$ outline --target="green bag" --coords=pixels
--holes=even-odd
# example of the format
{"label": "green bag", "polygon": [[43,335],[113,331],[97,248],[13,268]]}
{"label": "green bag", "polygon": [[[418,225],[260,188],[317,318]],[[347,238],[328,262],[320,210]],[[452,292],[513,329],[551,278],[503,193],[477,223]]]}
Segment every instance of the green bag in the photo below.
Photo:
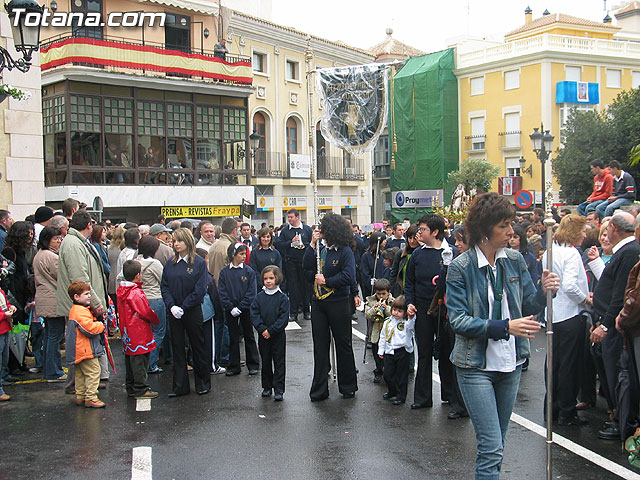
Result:
{"label": "green bag", "polygon": [[637,428],[634,434],[626,439],[624,447],[629,453],[628,460],[631,465],[640,468],[640,428]]}

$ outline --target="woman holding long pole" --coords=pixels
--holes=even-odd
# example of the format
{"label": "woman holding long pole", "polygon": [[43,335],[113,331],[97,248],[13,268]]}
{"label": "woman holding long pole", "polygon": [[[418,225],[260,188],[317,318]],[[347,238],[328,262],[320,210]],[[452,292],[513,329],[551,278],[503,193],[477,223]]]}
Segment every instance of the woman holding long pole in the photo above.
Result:
{"label": "woman holding long pole", "polygon": [[[328,380],[330,343],[332,334],[336,345],[338,379],[339,390],[345,399],[353,398],[358,388],[352,341],[350,304],[353,300],[351,294],[351,287],[355,279],[355,262],[351,246],[353,234],[347,221],[338,214],[326,214],[320,222],[320,228],[314,231],[310,245],[306,250],[303,259],[303,266],[306,277],[314,280],[314,294],[312,302],[312,332],[314,347],[314,374],[310,394],[311,401],[321,401],[329,398]],[[320,248],[320,271],[317,270],[316,255],[316,246],[321,238],[324,244]]]}
{"label": "woman holding long pole", "polygon": [[[511,224],[515,217],[515,210],[508,200],[495,193],[487,193],[476,196],[470,208],[465,224],[469,250],[455,258],[447,270],[447,305],[451,327],[457,335],[451,359],[456,368],[459,386],[476,432],[477,450],[475,479],[499,479],[507,430],[519,386],[522,364],[530,355],[530,340],[540,329],[540,324],[533,320],[533,315],[541,311],[546,303],[545,296],[535,288],[522,255],[506,248],[513,231]],[[545,270],[542,279],[542,291],[556,292],[559,287],[558,276]]]}

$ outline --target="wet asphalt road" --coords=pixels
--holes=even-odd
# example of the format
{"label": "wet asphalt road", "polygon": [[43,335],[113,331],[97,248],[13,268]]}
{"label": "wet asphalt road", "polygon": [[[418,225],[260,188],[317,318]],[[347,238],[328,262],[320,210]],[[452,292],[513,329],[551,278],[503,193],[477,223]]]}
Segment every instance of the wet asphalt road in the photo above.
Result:
{"label": "wet asphalt road", "polygon": [[[213,393],[169,399],[165,396],[171,389],[171,371],[151,376],[151,387],[162,394],[152,401],[151,411],[136,412],[136,401],[127,397],[124,390],[124,366],[120,341],[112,342],[118,370],[100,396],[108,404],[105,410],[92,410],[73,406],[74,396],[63,394],[63,384],[30,383],[6,387],[13,400],[0,406],[0,479],[132,479],[132,448],[144,446],[152,448],[152,478],[157,479],[258,479],[269,478],[306,479],[466,479],[473,478],[476,439],[469,419],[447,420],[448,406],[439,404],[439,384],[434,386],[434,408],[410,411],[412,382],[407,405],[397,407],[381,399],[386,387],[372,383],[373,362],[369,352],[367,365],[362,364],[363,341],[353,336],[359,375],[359,390],[354,400],[343,400],[335,383],[330,384],[331,397],[325,402],[310,403],[308,395],[312,372],[312,347],[310,323],[300,319],[301,330],[287,331],[287,378],[285,400],[279,403],[260,397],[260,377],[244,374],[234,377],[212,376]],[[502,479],[545,479],[545,438],[512,421],[509,430]],[[625,478],[636,478],[617,442],[598,440],[595,436],[607,414],[601,398],[598,407],[585,412],[590,424],[583,427],[560,427],[555,431],[623,467]],[[529,371],[524,373],[515,413],[542,426],[544,335],[538,335],[533,344],[534,353]],[[554,446],[554,478],[584,480],[622,477],[561,447]],[[353,327],[363,332],[364,317],[359,313],[359,324]],[[37,375],[27,374],[27,379],[37,379]]]}

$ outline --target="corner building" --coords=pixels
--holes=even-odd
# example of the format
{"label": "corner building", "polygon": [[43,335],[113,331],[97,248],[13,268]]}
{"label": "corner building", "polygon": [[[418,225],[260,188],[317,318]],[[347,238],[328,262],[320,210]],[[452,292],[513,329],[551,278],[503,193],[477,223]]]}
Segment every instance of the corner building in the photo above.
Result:
{"label": "corner building", "polygon": [[[460,161],[470,158],[484,158],[501,169],[499,176],[508,178],[512,190],[504,190],[497,177],[492,184],[492,190],[508,195],[522,189],[536,191],[536,199],[539,204],[541,185],[541,164],[532,150],[529,134],[542,123],[554,137],[553,152],[561,145],[562,131],[571,109],[603,111],[622,90],[640,87],[640,48],[637,41],[640,37],[640,3],[630,2],[615,13],[617,25],[612,25],[609,17],[602,23],[558,13],[548,14],[534,20],[530,9],[525,10],[525,24],[506,35],[503,43],[469,39],[454,44],[457,52],[455,73],[458,79],[460,146]],[[551,178],[553,153],[546,163],[546,180]],[[521,171],[521,156],[524,160],[526,173]]]}

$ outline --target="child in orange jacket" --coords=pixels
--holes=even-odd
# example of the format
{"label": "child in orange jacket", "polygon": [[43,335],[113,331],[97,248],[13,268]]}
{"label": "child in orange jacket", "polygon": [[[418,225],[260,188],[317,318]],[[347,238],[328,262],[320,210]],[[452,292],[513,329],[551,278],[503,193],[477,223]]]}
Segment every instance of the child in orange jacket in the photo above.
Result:
{"label": "child in orange jacket", "polygon": [[126,374],[126,389],[129,396],[139,398],[156,398],[159,394],[151,390],[148,384],[148,371],[150,352],[156,348],[151,323],[158,326],[159,320],[157,315],[151,308],[141,286],[141,263],[134,260],[128,260],[123,265],[123,275],[125,280],[120,283],[117,290],[117,300],[119,317],[125,356]]}
{"label": "child in orange jacket", "polygon": [[99,339],[105,328],[104,323],[96,319],[90,310],[91,288],[87,283],[76,281],[69,284],[68,293],[73,302],[68,317],[66,336],[66,350],[67,364],[75,364],[75,377],[76,405],[88,408],[105,408],[105,403],[100,400],[97,395],[100,378],[100,368],[99,357],[105,354],[104,348]]}

